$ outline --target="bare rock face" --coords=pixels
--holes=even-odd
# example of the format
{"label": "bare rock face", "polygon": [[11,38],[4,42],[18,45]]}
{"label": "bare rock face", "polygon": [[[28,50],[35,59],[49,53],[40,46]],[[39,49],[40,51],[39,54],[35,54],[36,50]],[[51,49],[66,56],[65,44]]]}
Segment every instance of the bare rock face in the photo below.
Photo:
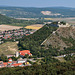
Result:
{"label": "bare rock face", "polygon": [[58,28],[55,32],[56,33],[54,33],[47,38],[41,45],[45,45],[43,46],[48,47],[50,45],[55,48],[58,48],[60,50],[64,50],[64,48],[72,47],[73,46],[72,42],[68,41],[71,39],[73,39],[75,43],[75,28],[71,27],[62,27]]}
{"label": "bare rock face", "polygon": [[40,12],[44,15],[48,15],[55,16],[62,15],[58,13],[53,13],[50,11],[42,11]]}

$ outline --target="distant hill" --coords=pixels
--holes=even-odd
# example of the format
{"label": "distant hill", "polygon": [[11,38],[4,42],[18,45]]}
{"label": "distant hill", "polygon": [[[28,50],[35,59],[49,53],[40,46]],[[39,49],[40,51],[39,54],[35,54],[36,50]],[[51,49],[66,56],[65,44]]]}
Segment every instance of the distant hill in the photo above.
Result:
{"label": "distant hill", "polygon": [[[75,8],[61,7],[48,7],[44,8],[46,7],[42,8],[28,7],[0,7],[0,13],[10,17],[19,18],[42,18],[40,17],[45,18],[43,17],[47,18],[52,17],[52,18],[65,17],[75,17]],[[43,12],[43,13],[42,14],[42,12]]]}
{"label": "distant hill", "polygon": [[8,24],[11,20],[12,19],[0,14],[0,24]]}
{"label": "distant hill", "polygon": [[20,26],[24,27],[28,25],[35,24],[43,24],[43,21],[41,20],[29,20],[31,21],[25,20],[19,20],[5,16],[5,15],[0,14],[0,24],[5,24],[17,26]]}
{"label": "distant hill", "polygon": [[9,24],[16,23],[20,23],[20,20],[17,20],[13,18],[8,17],[4,15],[0,14],[0,24]]}

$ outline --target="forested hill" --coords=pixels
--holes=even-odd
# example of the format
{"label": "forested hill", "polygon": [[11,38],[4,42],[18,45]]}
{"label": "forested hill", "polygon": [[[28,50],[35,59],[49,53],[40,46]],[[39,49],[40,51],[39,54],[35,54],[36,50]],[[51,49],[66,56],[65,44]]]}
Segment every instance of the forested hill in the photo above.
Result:
{"label": "forested hill", "polygon": [[[41,44],[49,35],[52,34],[53,31],[56,31],[58,27],[51,27],[50,25],[46,25],[44,26],[41,29],[35,32],[34,34],[25,37],[22,40],[20,40],[20,42],[19,42],[19,48],[20,50],[23,50],[23,49],[29,49],[33,55],[40,57],[41,54],[41,51],[43,55],[45,54],[43,52],[45,51],[41,49]],[[46,54],[46,53],[45,53]],[[47,54],[48,54],[48,53]]]}
{"label": "forested hill", "polygon": [[0,24],[8,24],[11,20],[12,19],[0,14]]}
{"label": "forested hill", "polygon": [[19,23],[23,23],[19,20],[17,20],[13,18],[8,17],[4,15],[0,14],[0,24],[8,24]]}
{"label": "forested hill", "polygon": [[[75,46],[74,48],[75,44],[75,34],[74,36],[75,32],[75,29],[71,27],[66,27],[62,28],[54,27],[49,24],[50,25],[45,25],[44,27],[37,31],[33,34],[28,36],[26,36],[21,40],[20,41],[18,45],[20,50],[29,49],[33,55],[37,56],[38,57],[46,56],[49,55],[53,55],[53,56],[57,55],[66,54],[70,52],[70,53],[75,52]],[[41,44],[43,41],[44,43],[41,45]]]}
{"label": "forested hill", "polygon": [[19,20],[5,16],[5,15],[0,14],[0,24],[5,24],[17,26],[25,26],[33,24],[38,24],[38,23],[42,24],[43,22],[44,21],[36,20],[29,20],[31,21],[25,20]]}
{"label": "forested hill", "polygon": [[50,17],[54,18],[58,17],[56,18],[61,17],[75,17],[75,8],[59,7],[51,7],[41,8],[27,7],[0,7],[0,13],[10,17],[19,18],[41,18],[42,16],[42,18],[46,17],[47,19],[47,17],[52,18]]}
{"label": "forested hill", "polygon": [[57,29],[56,32],[51,35],[47,38],[46,37],[46,41],[45,41],[41,44],[44,45],[46,47],[48,47],[50,44],[52,47],[59,48],[61,50],[63,50],[67,48],[69,48],[70,51],[70,46],[73,51],[75,48],[75,28],[73,27],[61,27]]}

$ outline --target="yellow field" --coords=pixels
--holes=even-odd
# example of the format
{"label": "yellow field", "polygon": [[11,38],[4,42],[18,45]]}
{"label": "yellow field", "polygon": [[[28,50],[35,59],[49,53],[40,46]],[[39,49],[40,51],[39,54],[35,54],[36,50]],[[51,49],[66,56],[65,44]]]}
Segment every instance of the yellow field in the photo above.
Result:
{"label": "yellow field", "polygon": [[46,20],[54,20],[51,18],[43,18]]}
{"label": "yellow field", "polygon": [[43,27],[43,25],[41,24],[36,24],[34,25],[27,26],[24,28],[29,29],[36,29],[37,30]]}

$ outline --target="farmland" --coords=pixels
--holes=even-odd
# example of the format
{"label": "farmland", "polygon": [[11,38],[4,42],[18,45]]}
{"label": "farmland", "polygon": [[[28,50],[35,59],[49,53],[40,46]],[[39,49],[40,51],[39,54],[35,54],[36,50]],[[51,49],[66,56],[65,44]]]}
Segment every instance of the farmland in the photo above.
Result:
{"label": "farmland", "polygon": [[43,27],[43,25],[41,24],[36,24],[34,25],[27,26],[24,28],[29,29],[36,29],[37,30]]}
{"label": "farmland", "polygon": [[0,25],[0,31],[4,31],[7,30],[5,31],[16,29],[23,28],[21,27],[16,26],[4,25]]}
{"label": "farmland", "polygon": [[72,17],[68,18],[52,18],[53,21],[63,21],[67,22],[72,25],[75,25],[75,17]]}

